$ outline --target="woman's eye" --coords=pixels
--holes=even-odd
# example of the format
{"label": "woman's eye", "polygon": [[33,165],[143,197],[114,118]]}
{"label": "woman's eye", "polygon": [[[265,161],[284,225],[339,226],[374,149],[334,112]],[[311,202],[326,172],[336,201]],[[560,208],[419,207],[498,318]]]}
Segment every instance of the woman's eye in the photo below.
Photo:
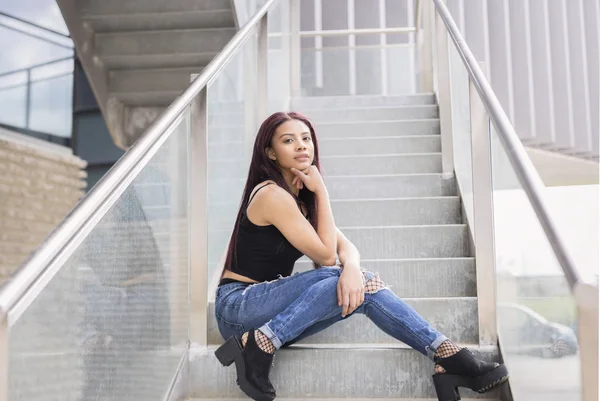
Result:
{"label": "woman's eye", "polygon": [[310,136],[306,137],[305,136],[304,140],[309,140],[310,142],[311,138]]}

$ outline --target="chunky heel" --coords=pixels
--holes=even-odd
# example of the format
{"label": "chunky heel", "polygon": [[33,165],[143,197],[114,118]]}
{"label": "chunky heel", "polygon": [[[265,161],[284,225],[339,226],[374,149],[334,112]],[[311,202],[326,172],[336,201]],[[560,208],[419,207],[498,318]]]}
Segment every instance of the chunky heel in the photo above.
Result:
{"label": "chunky heel", "polygon": [[434,384],[439,401],[453,401],[460,400],[460,396],[458,392],[458,387],[464,387],[480,393],[484,393],[489,391],[508,381],[509,375],[505,366],[497,363],[484,361],[475,357],[471,351],[466,348],[464,348],[450,357],[434,359],[435,363],[443,367],[446,372],[433,375]]}
{"label": "chunky heel", "polygon": [[473,380],[473,385],[472,389],[477,392],[481,394],[485,393],[497,387],[502,384],[508,380],[508,369],[503,365],[498,366],[498,367],[491,371],[474,379]]}
{"label": "chunky heel", "polygon": [[457,401],[461,399],[458,389],[459,386],[464,387],[470,387],[470,384],[467,379],[463,377],[458,375],[444,374],[437,374],[433,376],[433,380],[436,392],[437,397],[439,401]]}
{"label": "chunky heel", "polygon": [[215,351],[215,355],[220,362],[224,366],[230,366],[235,360],[236,355],[241,354],[242,350],[241,346],[235,337],[231,337]]}
{"label": "chunky heel", "polygon": [[254,330],[250,330],[245,348],[242,346],[241,337],[235,336],[231,337],[215,351],[215,355],[219,361],[223,366],[229,366],[235,362],[237,377],[237,384],[243,392],[255,401],[272,401],[276,396],[275,390],[268,378],[273,359],[273,354],[270,354],[260,349],[256,342]]}

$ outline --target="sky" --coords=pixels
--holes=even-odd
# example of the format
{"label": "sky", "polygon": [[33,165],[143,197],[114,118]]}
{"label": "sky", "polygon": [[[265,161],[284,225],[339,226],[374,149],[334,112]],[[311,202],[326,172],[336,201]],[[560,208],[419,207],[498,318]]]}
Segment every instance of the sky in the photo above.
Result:
{"label": "sky", "polygon": [[[31,90],[30,123],[29,128],[62,136],[70,136],[72,77],[62,77],[33,84]],[[0,74],[71,56],[72,51],[0,26]],[[66,34],[68,31],[55,0],[7,0],[0,2],[0,11]],[[22,73],[0,77],[0,122],[25,127],[26,81],[26,73]],[[37,69],[32,71],[32,80],[44,77],[64,74],[72,71],[72,62],[69,61]],[[70,42],[39,30],[32,30],[37,34],[65,43]],[[28,29],[23,25],[0,16],[0,22]],[[1,88],[14,87],[10,89]]]}

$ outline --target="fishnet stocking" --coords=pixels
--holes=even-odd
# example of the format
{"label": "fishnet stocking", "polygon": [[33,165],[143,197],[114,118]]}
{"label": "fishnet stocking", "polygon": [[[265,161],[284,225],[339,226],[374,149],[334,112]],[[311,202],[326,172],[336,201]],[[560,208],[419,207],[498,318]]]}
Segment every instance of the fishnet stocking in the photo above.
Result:
{"label": "fishnet stocking", "polygon": [[[459,352],[462,348],[457,346],[453,343],[446,339],[437,349],[435,355],[436,357],[443,358],[449,357]],[[446,373],[445,369],[441,366],[436,364],[435,367],[435,373]]]}
{"label": "fishnet stocking", "polygon": [[[272,354],[276,353],[275,352],[275,347],[269,339],[259,330],[254,331],[256,342],[259,348],[265,352]],[[248,337],[248,331],[242,335],[242,346],[245,347]]]}
{"label": "fishnet stocking", "polygon": [[371,294],[375,293],[379,290],[385,288],[385,283],[377,276],[373,276],[365,285],[365,292]]}

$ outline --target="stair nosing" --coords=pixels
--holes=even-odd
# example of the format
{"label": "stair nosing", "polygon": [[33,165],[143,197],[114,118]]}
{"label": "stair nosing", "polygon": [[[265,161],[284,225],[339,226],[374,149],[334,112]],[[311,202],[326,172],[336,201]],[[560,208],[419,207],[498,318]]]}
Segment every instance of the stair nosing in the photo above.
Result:
{"label": "stair nosing", "polygon": [[423,156],[441,156],[443,152],[422,152],[420,153],[401,153],[379,154],[371,154],[349,155],[338,155],[324,156],[320,156],[320,159],[328,159],[349,158],[362,158],[375,157],[379,158],[386,157],[400,157]]}
{"label": "stair nosing", "polygon": [[416,122],[439,122],[440,118],[420,118],[415,119],[409,119],[387,120],[360,120],[352,121],[330,122],[320,122],[314,123],[320,127],[324,125],[354,125],[358,123],[367,123],[371,124],[376,123],[393,123]]}
{"label": "stair nosing", "polygon": [[[455,257],[440,257],[418,258],[379,258],[375,259],[371,258],[361,258],[361,262],[410,262],[433,261],[448,261],[455,260],[470,261],[474,261],[476,257],[462,256]],[[299,260],[295,263],[311,263],[311,260]]]}
{"label": "stair nosing", "polygon": [[337,227],[341,230],[346,229],[386,229],[411,228],[427,228],[450,227],[461,227],[463,228],[467,226],[467,224],[455,223],[449,223],[447,224],[426,224],[404,225],[380,226],[341,226]]}
{"label": "stair nosing", "polygon": [[348,111],[361,111],[365,110],[369,111],[374,110],[392,110],[410,108],[436,108],[439,106],[435,104],[410,104],[392,105],[378,106],[352,107],[342,108],[344,107],[336,108],[309,109],[310,112],[325,112]]}
{"label": "stair nosing", "polygon": [[97,37],[120,36],[123,35],[134,35],[153,34],[167,32],[171,33],[184,32],[195,32],[202,31],[206,32],[221,31],[233,31],[233,33],[236,33],[236,27],[216,27],[214,28],[188,28],[168,29],[146,30],[121,31],[107,32],[99,32],[94,35]]}
{"label": "stair nosing", "polygon": [[411,197],[406,197],[384,198],[363,198],[345,199],[347,198],[339,199],[330,199],[330,202],[348,202],[381,201],[393,201],[416,200],[431,200],[435,199],[450,200],[459,200],[461,196],[455,195],[457,196],[433,196]]}
{"label": "stair nosing", "polygon": [[[218,12],[233,12],[230,8],[228,9],[219,9],[199,11],[196,10],[192,11],[173,11],[141,12],[125,13],[103,14],[82,14],[81,18],[85,21],[95,20],[102,19],[108,19],[116,17],[128,17],[151,16],[161,16],[179,14],[208,14]],[[124,32],[130,32],[128,31],[121,31]],[[138,32],[136,31],[130,31],[133,32]]]}
{"label": "stair nosing", "polygon": [[308,96],[292,97],[291,101],[305,100],[310,100],[315,98],[324,99],[335,99],[340,98],[344,99],[351,98],[369,98],[373,99],[384,98],[398,98],[409,97],[428,96],[432,96],[436,94],[433,92],[426,92],[408,93],[408,92],[403,94],[385,95],[339,95],[317,96]]}
{"label": "stair nosing", "polygon": [[[440,138],[442,134],[426,134],[424,135],[415,135],[393,136],[376,136],[368,137],[370,136],[360,137],[336,138],[318,138],[319,142],[328,141],[334,141],[363,140],[368,140],[391,139],[412,139],[421,138],[425,139],[430,138]],[[243,143],[242,140],[238,142]],[[406,121],[404,120],[397,120],[400,121]]]}
{"label": "stair nosing", "polygon": [[417,176],[431,176],[442,177],[445,173],[404,173],[402,174],[378,174],[356,175],[324,175],[324,179],[331,178],[352,178],[359,177],[363,178],[386,177],[394,177]]}

